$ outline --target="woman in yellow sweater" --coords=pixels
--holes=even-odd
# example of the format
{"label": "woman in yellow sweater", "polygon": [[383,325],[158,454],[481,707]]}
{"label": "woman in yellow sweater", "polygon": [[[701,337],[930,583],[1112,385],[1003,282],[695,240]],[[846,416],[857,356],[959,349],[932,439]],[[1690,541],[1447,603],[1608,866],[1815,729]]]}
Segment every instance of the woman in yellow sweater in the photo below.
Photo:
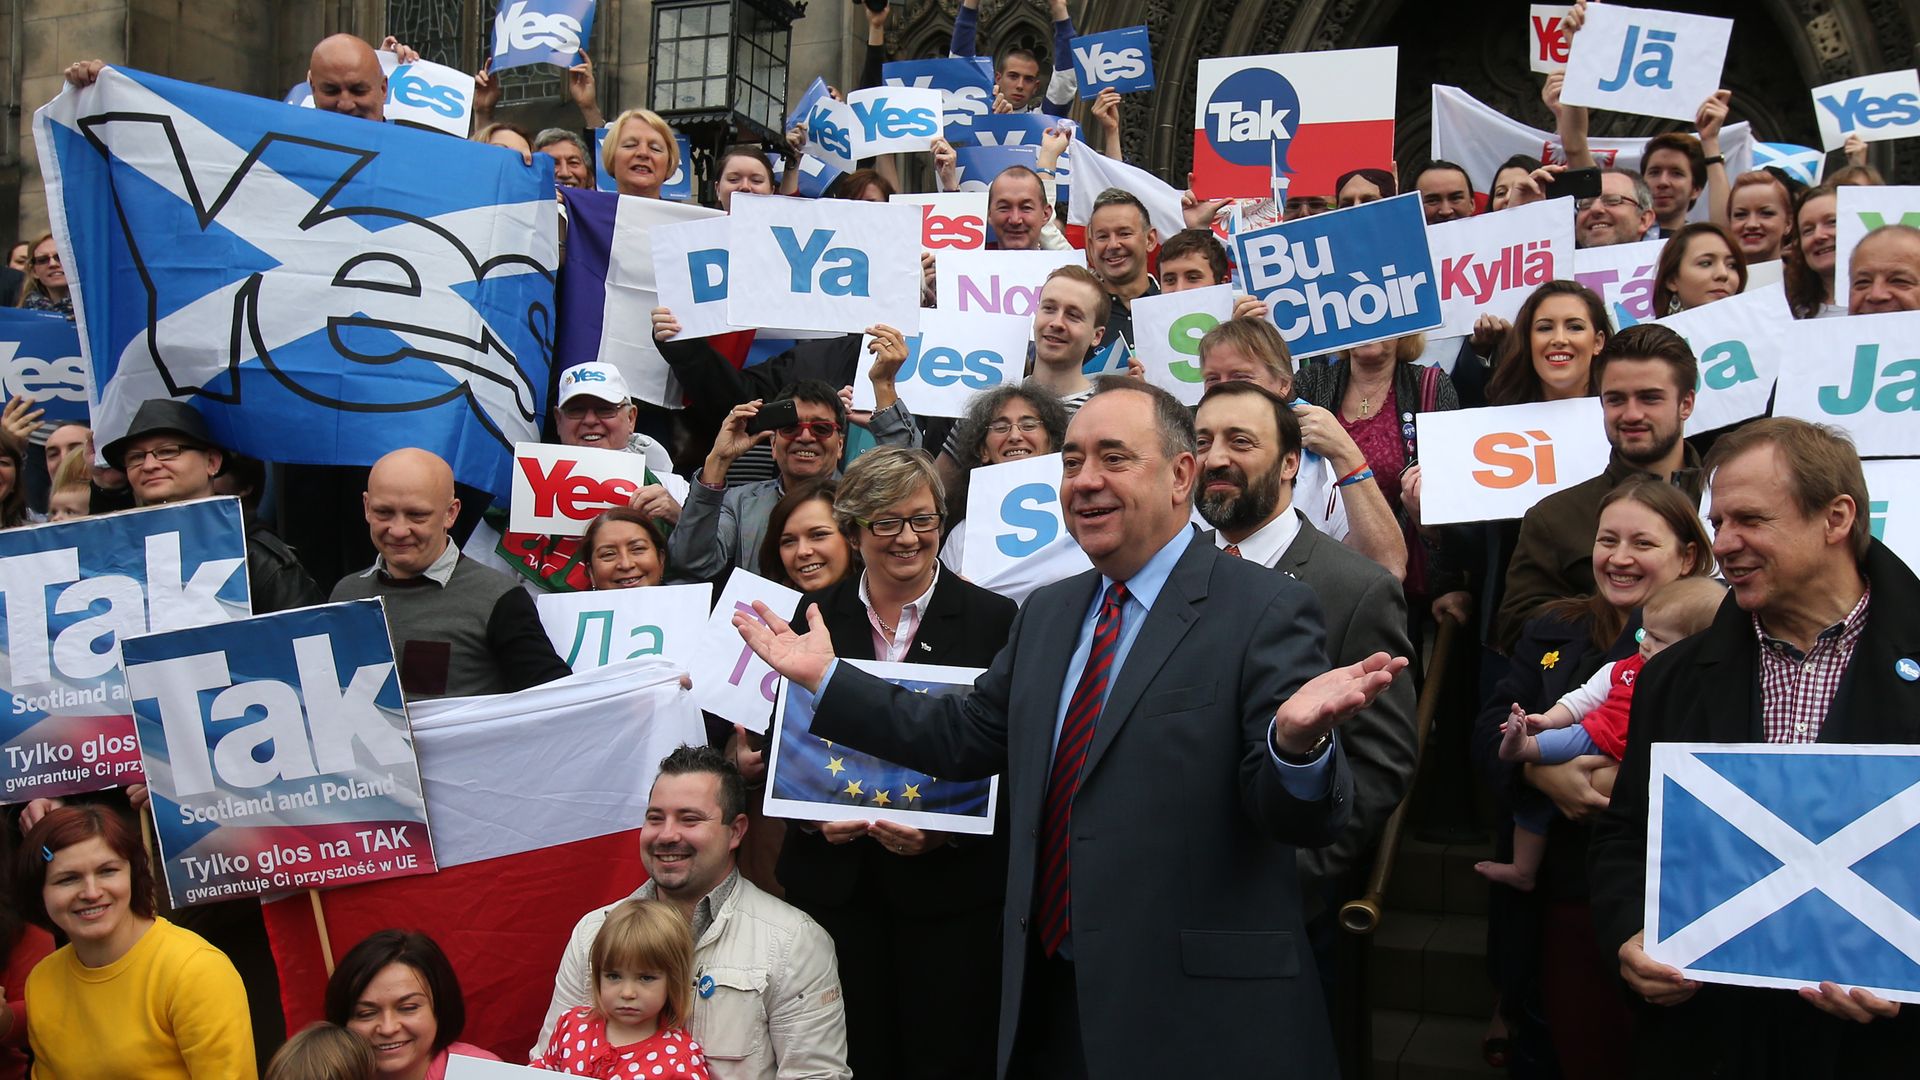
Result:
{"label": "woman in yellow sweater", "polygon": [[256,1069],[245,987],[229,959],[201,938],[154,915],[152,874],[136,831],[111,808],[83,804],[49,811],[28,833],[19,855],[16,882],[18,907],[65,934],[70,942],[37,965],[27,979],[29,1041],[36,1059],[35,1080],[128,1076],[166,1080],[254,1078]]}

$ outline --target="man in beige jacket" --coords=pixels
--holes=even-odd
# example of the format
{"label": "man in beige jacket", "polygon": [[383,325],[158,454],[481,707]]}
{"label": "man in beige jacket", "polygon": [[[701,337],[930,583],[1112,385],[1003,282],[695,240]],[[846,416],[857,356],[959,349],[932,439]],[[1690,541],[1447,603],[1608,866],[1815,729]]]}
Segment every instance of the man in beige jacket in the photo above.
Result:
{"label": "man in beige jacket", "polygon": [[[711,748],[683,746],[662,761],[651,795],[639,846],[649,880],[629,898],[661,898],[679,907],[691,923],[695,940],[695,1004],[690,1032],[702,1046],[715,1080],[845,1080],[853,1075],[847,1064],[845,1019],[833,942],[809,916],[758,889],[738,873],[734,854],[747,828],[744,785],[733,763]],[[587,913],[576,925],[560,962],[553,996],[533,1053],[544,1052],[557,1020],[569,1010],[594,1002],[590,961],[593,941],[613,904]]]}

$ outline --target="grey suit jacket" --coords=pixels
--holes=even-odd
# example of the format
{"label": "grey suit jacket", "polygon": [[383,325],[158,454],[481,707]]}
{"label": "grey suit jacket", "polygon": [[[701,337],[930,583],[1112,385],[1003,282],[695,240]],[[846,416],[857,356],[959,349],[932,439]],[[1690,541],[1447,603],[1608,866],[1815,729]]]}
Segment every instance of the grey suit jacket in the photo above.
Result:
{"label": "grey suit jacket", "polygon": [[[1180,1075],[1196,1068],[1223,1076],[1286,1075],[1314,1077],[1337,1075],[1324,1006],[1303,930],[1294,846],[1327,844],[1345,828],[1354,781],[1336,740],[1327,793],[1315,803],[1298,800],[1283,787],[1267,736],[1275,709],[1307,680],[1325,670],[1319,610],[1311,590],[1290,578],[1221,554],[1197,536],[1177,563],[1117,675],[1094,735],[1073,809],[1071,858],[1072,930],[1085,1056],[1092,1076]],[[967,696],[935,698],[906,691],[841,664],[816,706],[815,734],[958,780],[1003,773],[1009,796],[1010,860],[1004,918],[999,1067],[1004,1077],[1022,1007],[1042,812],[1058,707],[1079,628],[1102,579],[1090,572],[1036,591],[1014,624],[1009,643]]]}
{"label": "grey suit jacket", "polygon": [[[1398,677],[1373,703],[1340,726],[1339,735],[1354,776],[1354,800],[1350,820],[1332,845],[1298,852],[1309,917],[1315,913],[1317,887],[1347,874],[1376,844],[1386,822],[1409,788],[1417,765],[1416,694],[1412,678]],[[1399,581],[1372,560],[1325,535],[1302,517],[1299,533],[1273,566],[1310,586],[1319,600],[1325,622],[1325,652],[1331,665],[1355,664],[1376,652],[1412,657],[1404,590]]]}

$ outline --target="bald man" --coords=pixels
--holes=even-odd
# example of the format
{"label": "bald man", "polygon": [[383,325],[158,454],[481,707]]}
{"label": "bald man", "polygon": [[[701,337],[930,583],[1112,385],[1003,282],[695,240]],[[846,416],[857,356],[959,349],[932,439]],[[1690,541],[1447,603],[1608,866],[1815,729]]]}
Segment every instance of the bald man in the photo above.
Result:
{"label": "bald man", "polygon": [[378,554],[371,569],[345,577],[332,589],[332,602],[383,597],[404,694],[408,699],[505,693],[540,684],[570,674],[543,631],[532,598],[509,577],[462,556],[448,534],[460,510],[450,466],[428,451],[408,448],[389,453],[372,468],[363,497],[364,514]]}
{"label": "bald man", "polygon": [[1856,246],[1850,259],[1848,315],[1920,310],[1920,230],[1904,224],[1890,224],[1870,231]]}
{"label": "bald man", "polygon": [[[375,49],[357,36],[342,33],[329,36],[316,45],[311,55],[307,77],[315,108],[376,121],[384,121],[384,104],[388,91],[388,83]],[[70,64],[64,72],[67,81],[77,87],[85,87],[96,81],[105,64],[103,60],[93,59]],[[381,49],[395,54],[401,64],[419,60],[418,52],[389,36],[382,42]]]}

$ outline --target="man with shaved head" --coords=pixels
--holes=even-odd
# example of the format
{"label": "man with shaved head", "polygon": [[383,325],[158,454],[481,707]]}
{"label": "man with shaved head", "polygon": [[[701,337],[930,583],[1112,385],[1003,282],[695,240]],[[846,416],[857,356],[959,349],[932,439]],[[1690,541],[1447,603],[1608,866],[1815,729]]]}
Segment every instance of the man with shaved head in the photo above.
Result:
{"label": "man with shaved head", "polygon": [[555,653],[541,625],[532,599],[513,579],[461,555],[448,534],[460,510],[450,465],[430,451],[408,448],[389,452],[372,467],[363,498],[364,513],[377,556],[371,569],[342,578],[331,593],[332,602],[383,597],[403,693],[410,699],[504,693],[540,684],[570,674],[567,666]]}
{"label": "man with shaved head", "polygon": [[1856,246],[1850,258],[1848,314],[1855,315],[1920,310],[1920,229],[1904,224],[1888,224],[1872,230]]}
{"label": "man with shaved head", "polygon": [[388,82],[375,51],[367,42],[352,34],[335,34],[324,39],[316,45],[311,55],[307,77],[315,108],[376,121],[384,121],[384,104],[388,90]]}

